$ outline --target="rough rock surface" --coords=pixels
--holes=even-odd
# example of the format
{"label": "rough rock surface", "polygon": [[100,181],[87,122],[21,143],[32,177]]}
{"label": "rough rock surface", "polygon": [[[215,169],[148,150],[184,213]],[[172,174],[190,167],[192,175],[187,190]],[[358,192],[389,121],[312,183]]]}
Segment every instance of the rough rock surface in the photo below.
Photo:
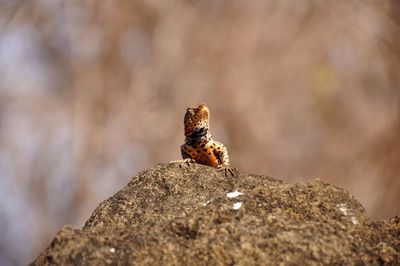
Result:
{"label": "rough rock surface", "polygon": [[[49,247],[40,254],[32,264],[37,265],[89,265],[117,264],[160,265],[194,264],[209,265],[277,265],[310,265],[333,264],[351,265],[360,264],[377,264],[400,265],[400,215],[386,221],[373,221],[367,217],[364,209],[356,199],[343,189],[316,180],[295,184],[290,184],[270,177],[243,173],[237,170],[232,173],[197,164],[187,164],[172,163],[158,165],[135,176],[127,186],[99,205],[82,229],[62,228]],[[237,191],[241,193],[226,194]]]}

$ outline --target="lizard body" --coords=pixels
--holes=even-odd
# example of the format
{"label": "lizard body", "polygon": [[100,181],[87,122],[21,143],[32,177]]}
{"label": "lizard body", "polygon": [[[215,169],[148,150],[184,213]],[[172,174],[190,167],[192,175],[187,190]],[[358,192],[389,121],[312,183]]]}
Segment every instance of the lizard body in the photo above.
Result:
{"label": "lizard body", "polygon": [[209,123],[210,113],[208,107],[204,104],[202,104],[194,108],[187,108],[184,119],[185,137],[185,142],[181,147],[181,152],[183,159],[193,159],[198,163],[215,167],[229,167],[229,158],[227,150],[223,144],[212,139]]}

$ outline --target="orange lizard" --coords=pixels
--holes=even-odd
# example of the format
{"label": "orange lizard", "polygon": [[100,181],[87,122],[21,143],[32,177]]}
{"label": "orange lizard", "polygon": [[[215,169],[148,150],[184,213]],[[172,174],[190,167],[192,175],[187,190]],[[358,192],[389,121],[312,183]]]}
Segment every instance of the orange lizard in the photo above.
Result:
{"label": "orange lizard", "polygon": [[214,167],[225,168],[229,166],[229,158],[227,148],[221,143],[213,140],[209,130],[210,128],[209,122],[210,114],[208,107],[204,104],[200,104],[197,108],[187,108],[184,120],[185,143],[181,147],[181,152],[183,159],[193,160],[198,163]]}

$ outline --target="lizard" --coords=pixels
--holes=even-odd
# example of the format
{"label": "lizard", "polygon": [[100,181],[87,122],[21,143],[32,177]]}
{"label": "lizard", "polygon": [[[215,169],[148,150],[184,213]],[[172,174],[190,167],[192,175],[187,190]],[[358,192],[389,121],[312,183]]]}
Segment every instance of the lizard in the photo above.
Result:
{"label": "lizard", "polygon": [[185,142],[181,147],[181,152],[183,160],[187,160],[201,164],[228,170],[229,164],[229,158],[227,149],[223,144],[212,139],[212,136],[210,132],[210,112],[208,108],[205,104],[201,104],[197,107],[191,107],[187,108],[184,118],[184,128]]}

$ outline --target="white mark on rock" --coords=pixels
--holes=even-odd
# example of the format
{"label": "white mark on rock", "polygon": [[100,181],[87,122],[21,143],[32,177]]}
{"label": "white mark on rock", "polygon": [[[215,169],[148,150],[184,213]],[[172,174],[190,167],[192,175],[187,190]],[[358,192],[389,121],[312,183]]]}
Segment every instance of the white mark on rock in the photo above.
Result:
{"label": "white mark on rock", "polygon": [[115,252],[115,248],[113,247],[112,247],[108,250],[112,253],[114,253]]}
{"label": "white mark on rock", "polygon": [[351,218],[350,219],[353,224],[358,224],[358,222],[356,218],[357,217],[351,216]]}
{"label": "white mark on rock", "polygon": [[201,205],[205,206],[210,203],[210,200],[209,200]]}
{"label": "white mark on rock", "polygon": [[231,192],[230,192],[226,194],[228,198],[234,198],[239,196],[243,194],[243,193],[240,192],[236,190],[237,191]]}
{"label": "white mark on rock", "polygon": [[342,204],[337,204],[337,206],[342,214],[346,216],[348,215],[352,215],[350,216],[350,221],[354,224],[358,224],[358,221],[356,217],[354,215],[353,217],[353,213],[351,209],[349,210],[346,205],[345,203],[340,203]]}
{"label": "white mark on rock", "polygon": [[233,210],[237,210],[241,208],[242,206],[242,202],[237,202],[233,204]]}
{"label": "white mark on rock", "polygon": [[341,204],[337,204],[337,206],[341,212],[345,215],[348,215],[348,210],[346,206],[347,205],[343,203]]}

